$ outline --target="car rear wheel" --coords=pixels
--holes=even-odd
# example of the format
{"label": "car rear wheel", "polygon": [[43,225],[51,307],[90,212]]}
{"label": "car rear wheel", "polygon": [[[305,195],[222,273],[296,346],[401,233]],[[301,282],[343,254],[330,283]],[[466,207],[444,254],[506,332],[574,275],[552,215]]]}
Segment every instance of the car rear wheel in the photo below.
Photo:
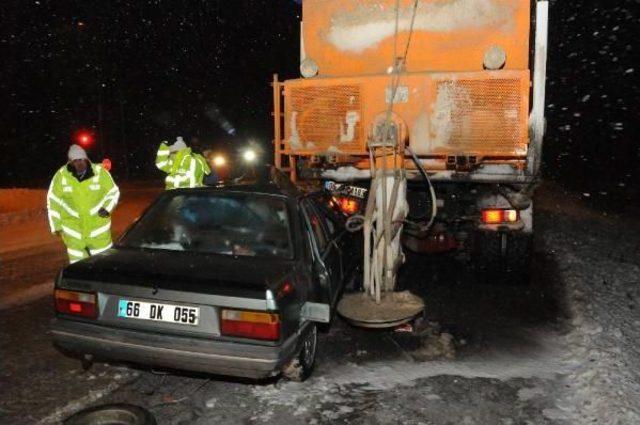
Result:
{"label": "car rear wheel", "polygon": [[317,349],[317,328],[316,324],[311,324],[311,328],[308,332],[303,342],[299,351],[289,363],[285,365],[282,371],[284,377],[289,380],[299,382],[305,381],[311,374],[314,368]]}

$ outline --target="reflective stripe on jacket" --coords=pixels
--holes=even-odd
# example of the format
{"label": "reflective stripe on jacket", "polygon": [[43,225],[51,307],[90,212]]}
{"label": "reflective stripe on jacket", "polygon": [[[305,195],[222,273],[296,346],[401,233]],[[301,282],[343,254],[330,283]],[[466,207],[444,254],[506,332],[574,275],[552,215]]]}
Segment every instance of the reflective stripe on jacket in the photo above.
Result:
{"label": "reflective stripe on jacket", "polygon": [[155,166],[167,174],[171,169],[172,164],[171,153],[168,146],[166,142],[162,142],[157,152]]}
{"label": "reflective stripe on jacket", "polygon": [[197,172],[196,179],[202,187],[203,183],[204,177],[211,173],[211,169],[206,159],[201,154],[193,153],[197,161]]}

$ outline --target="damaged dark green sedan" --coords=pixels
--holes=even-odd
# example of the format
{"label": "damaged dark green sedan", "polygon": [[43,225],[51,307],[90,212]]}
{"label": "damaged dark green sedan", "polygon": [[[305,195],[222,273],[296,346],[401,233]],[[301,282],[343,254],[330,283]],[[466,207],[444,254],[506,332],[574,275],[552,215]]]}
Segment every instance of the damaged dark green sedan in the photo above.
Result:
{"label": "damaged dark green sedan", "polygon": [[353,276],[359,256],[351,234],[344,231],[343,215],[331,208],[324,194],[305,195],[282,176],[272,171],[268,179],[245,185],[168,191],[160,196],[111,250],[67,267],[61,273],[55,285],[56,317],[52,325],[54,343],[65,350],[89,359],[100,358],[239,377],[262,378],[283,374],[291,379],[304,380],[310,375],[316,358],[318,323],[330,323],[342,286]]}

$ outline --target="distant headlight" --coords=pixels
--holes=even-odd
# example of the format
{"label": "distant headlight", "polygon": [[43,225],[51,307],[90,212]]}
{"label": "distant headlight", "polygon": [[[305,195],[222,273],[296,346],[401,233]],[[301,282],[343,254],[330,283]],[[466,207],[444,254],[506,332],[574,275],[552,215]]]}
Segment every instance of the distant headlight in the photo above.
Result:
{"label": "distant headlight", "polygon": [[221,167],[226,165],[227,161],[225,157],[220,155],[218,155],[213,158],[213,165],[216,167]]}
{"label": "distant headlight", "polygon": [[253,162],[256,160],[257,156],[256,152],[254,150],[248,149],[250,150],[246,150],[243,154],[243,159],[247,162]]}

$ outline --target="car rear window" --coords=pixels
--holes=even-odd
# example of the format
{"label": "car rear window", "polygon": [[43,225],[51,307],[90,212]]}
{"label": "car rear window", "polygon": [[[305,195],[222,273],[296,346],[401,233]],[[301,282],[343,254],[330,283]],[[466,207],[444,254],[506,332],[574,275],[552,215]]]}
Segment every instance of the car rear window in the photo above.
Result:
{"label": "car rear window", "polygon": [[293,258],[289,220],[286,205],[283,199],[269,196],[252,194],[219,194],[195,193],[169,196],[154,205],[126,235],[120,242],[120,246],[139,248],[206,253],[237,256],[251,256]]}

